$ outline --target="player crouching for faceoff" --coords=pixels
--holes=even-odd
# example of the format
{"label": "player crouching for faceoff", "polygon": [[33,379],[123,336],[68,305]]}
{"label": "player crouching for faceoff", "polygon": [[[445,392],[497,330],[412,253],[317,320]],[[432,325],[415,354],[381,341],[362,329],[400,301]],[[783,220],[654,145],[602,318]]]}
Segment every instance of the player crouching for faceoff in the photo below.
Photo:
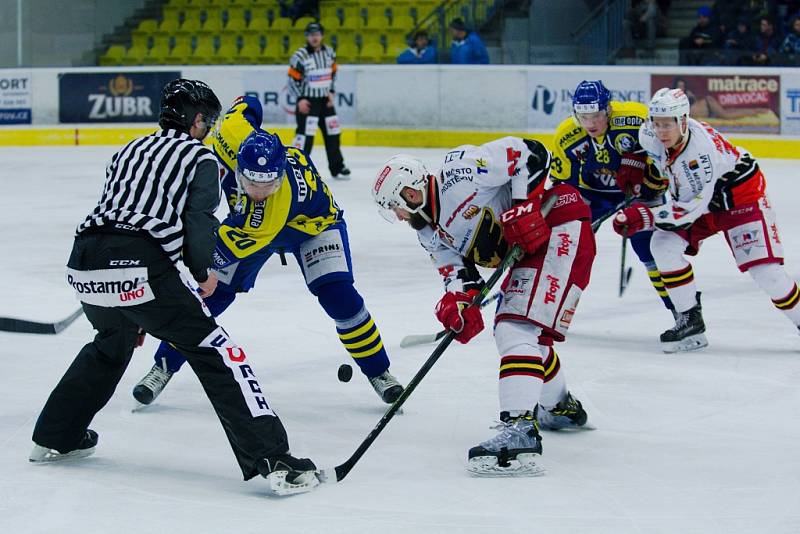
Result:
{"label": "player crouching for faceoff", "polygon": [[[225,171],[222,181],[223,191],[228,201],[229,213],[217,232],[213,269],[220,280],[215,293],[203,301],[215,318],[232,304],[238,293],[247,292],[254,286],[259,271],[272,255],[278,254],[285,265],[284,252],[293,254],[302,272],[309,290],[318,300],[327,315],[334,320],[339,339],[381,399],[388,404],[394,402],[404,389],[389,371],[390,362],[377,326],[355,287],[344,212],[338,205],[310,159],[300,149],[283,146],[279,138],[261,129],[262,107],[257,98],[240,96],[233,104],[220,125],[212,134],[212,146]],[[149,404],[158,396],[172,376],[185,363],[185,358],[169,344],[163,342],[155,354],[155,365],[134,389],[133,394],[140,403]]]}
{"label": "player crouching for faceoff", "polygon": [[710,126],[689,117],[690,102],[682,90],[663,88],[656,92],[649,104],[648,121],[641,128],[639,134],[640,143],[652,158],[660,174],[670,182],[663,205],[651,208],[636,203],[615,215],[614,228],[618,233],[632,235],[639,231],[655,228],[651,243],[651,249],[670,297],[678,313],[675,326],[661,335],[663,350],[668,353],[698,349],[707,346],[699,293],[696,289],[692,267],[684,255],[695,255],[704,239],[722,231],[740,270],[748,272],[755,281],[772,299],[774,305],[796,325],[800,324],[800,293],[796,284],[783,267],[783,250],[774,214],[766,195],[766,181],[755,160],[743,149],[735,146]]}
{"label": "player crouching for faceoff", "polygon": [[[540,142],[510,136],[479,146],[463,145],[447,153],[440,174],[433,176],[419,159],[405,155],[395,155],[381,169],[373,184],[372,196],[387,218],[406,221],[418,234],[421,244],[430,254],[443,278],[446,292],[434,310],[442,325],[458,333],[454,339],[465,344],[484,328],[480,309],[469,305],[483,283],[475,265],[495,269],[515,243],[521,245],[526,255],[511,269],[502,286],[503,297],[495,316],[495,338],[500,357],[499,375],[500,433],[469,450],[469,472],[483,476],[536,475],[543,472],[534,459],[542,450],[539,426],[549,429],[582,428],[588,417],[578,400],[569,393],[552,341],[563,341],[581,294],[588,284],[596,247],[590,224],[591,212],[574,187],[564,184],[543,190],[550,168],[550,154]],[[554,206],[545,218],[540,211],[541,204],[555,196]]]}

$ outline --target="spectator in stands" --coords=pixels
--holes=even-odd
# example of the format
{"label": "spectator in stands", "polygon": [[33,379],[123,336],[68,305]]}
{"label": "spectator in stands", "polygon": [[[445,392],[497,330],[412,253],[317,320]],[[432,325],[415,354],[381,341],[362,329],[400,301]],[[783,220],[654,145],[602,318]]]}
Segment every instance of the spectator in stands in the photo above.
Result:
{"label": "spectator in stands", "polygon": [[749,21],[745,19],[740,19],[737,23],[736,27],[727,35],[723,45],[724,53],[724,63],[730,65],[752,65],[752,51],[755,46],[755,38],[751,31]]}
{"label": "spectator in stands", "polygon": [[291,1],[287,0],[279,0],[281,16],[291,18],[293,22],[302,17],[309,16],[319,20],[319,0],[295,0]]}
{"label": "spectator in stands", "polygon": [[713,62],[713,53],[715,38],[715,30],[711,23],[711,8],[707,6],[703,6],[697,9],[697,25],[693,28],[688,37],[681,40],[679,44],[680,64],[685,65],[706,65]]}
{"label": "spectator in stands", "polygon": [[453,40],[451,45],[450,54],[451,63],[456,64],[489,64],[488,53],[484,44],[478,35],[474,32],[468,31],[464,22],[461,18],[456,18],[451,21],[449,26]]}
{"label": "spectator in stands", "polygon": [[771,19],[763,16],[760,20],[760,31],[755,40],[755,44],[752,57],[754,65],[767,65],[771,64],[772,58],[778,51],[781,45],[781,39],[775,30],[775,26]]}
{"label": "spectator in stands", "polygon": [[437,63],[437,54],[436,47],[430,43],[427,31],[423,30],[418,30],[414,36],[414,45],[410,47],[400,54],[397,59],[397,64],[433,64]]}
{"label": "spectator in stands", "polygon": [[790,31],[786,36],[780,48],[780,53],[789,56],[786,58],[788,63],[794,65],[798,63],[798,59],[800,59],[800,16],[796,15],[790,19]]}

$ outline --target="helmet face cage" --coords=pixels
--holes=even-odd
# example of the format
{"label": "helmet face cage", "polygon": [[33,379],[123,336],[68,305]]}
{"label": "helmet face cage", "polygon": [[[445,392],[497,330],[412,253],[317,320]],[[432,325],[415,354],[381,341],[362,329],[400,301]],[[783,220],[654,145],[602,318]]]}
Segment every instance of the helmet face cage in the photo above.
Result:
{"label": "helmet face cage", "polygon": [[242,143],[237,154],[236,176],[240,183],[248,182],[263,187],[270,185],[274,186],[273,192],[280,186],[286,173],[286,149],[275,135],[266,132],[254,131]]}
{"label": "helmet face cage", "polygon": [[[427,202],[428,172],[421,160],[410,156],[399,155],[392,158],[386,163],[374,182],[372,193],[374,201],[381,209],[381,216],[390,221],[398,220],[393,208],[399,208],[413,214],[421,211]],[[418,191],[422,194],[422,202],[417,206],[410,206],[402,194],[405,186]]]}
{"label": "helmet face cage", "polygon": [[572,101],[574,118],[578,120],[578,114],[589,113],[595,113],[604,111],[608,113],[611,96],[610,92],[603,84],[601,80],[595,81],[584,81],[579,84],[574,92]]}

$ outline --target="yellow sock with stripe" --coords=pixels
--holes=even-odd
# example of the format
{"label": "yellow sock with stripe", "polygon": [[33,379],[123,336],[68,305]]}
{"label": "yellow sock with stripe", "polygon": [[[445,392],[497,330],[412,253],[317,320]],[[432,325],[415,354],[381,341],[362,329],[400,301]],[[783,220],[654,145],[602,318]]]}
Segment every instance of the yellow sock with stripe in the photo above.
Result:
{"label": "yellow sock with stripe", "polygon": [[652,285],[661,299],[666,308],[670,310],[674,309],[674,306],[669,296],[669,294],[662,278],[661,272],[658,269],[654,262],[652,263],[646,263],[645,265],[648,271],[648,276]]}
{"label": "yellow sock with stripe", "polygon": [[362,308],[360,312],[350,319],[342,321],[336,320],[337,333],[342,344],[366,376],[373,377],[381,374],[389,368],[389,360],[376,324],[366,308]]}

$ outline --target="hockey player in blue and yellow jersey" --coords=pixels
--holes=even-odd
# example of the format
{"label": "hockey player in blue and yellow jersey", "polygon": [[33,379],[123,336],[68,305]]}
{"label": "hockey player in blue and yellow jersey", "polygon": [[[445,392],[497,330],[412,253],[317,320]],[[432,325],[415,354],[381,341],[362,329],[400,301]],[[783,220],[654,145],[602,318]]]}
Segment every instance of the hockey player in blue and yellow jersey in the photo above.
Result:
{"label": "hockey player in blue and yellow jersey", "polygon": [[[627,194],[645,203],[652,202],[658,203],[666,186],[647,163],[645,154],[638,141],[639,126],[646,120],[648,110],[645,105],[635,102],[611,101],[611,94],[601,81],[582,81],[573,94],[573,115],[562,122],[556,130],[551,175],[554,182],[565,182],[577,188],[591,209],[593,222],[607,218],[623,205]],[[650,250],[651,232],[639,232],[630,240],[634,251],[647,269],[650,280],[668,310],[674,310]]]}
{"label": "hockey player in blue and yellow jersey", "polygon": [[[339,339],[384,402],[392,403],[404,389],[389,372],[389,360],[378,329],[355,288],[346,226],[341,209],[309,158],[298,148],[283,146],[278,137],[261,129],[262,109],[258,99],[240,96],[234,103],[212,135],[211,143],[224,171],[222,187],[230,212],[219,228],[213,262],[219,281],[216,291],[204,301],[212,315],[218,316],[234,301],[237,293],[249,291],[254,285],[259,270],[274,253],[284,262],[284,253],[293,253],[301,269],[308,288],[335,323]],[[156,364],[134,389],[134,397],[145,405],[151,402],[185,361],[182,355],[168,344],[162,342],[155,356]]]}

